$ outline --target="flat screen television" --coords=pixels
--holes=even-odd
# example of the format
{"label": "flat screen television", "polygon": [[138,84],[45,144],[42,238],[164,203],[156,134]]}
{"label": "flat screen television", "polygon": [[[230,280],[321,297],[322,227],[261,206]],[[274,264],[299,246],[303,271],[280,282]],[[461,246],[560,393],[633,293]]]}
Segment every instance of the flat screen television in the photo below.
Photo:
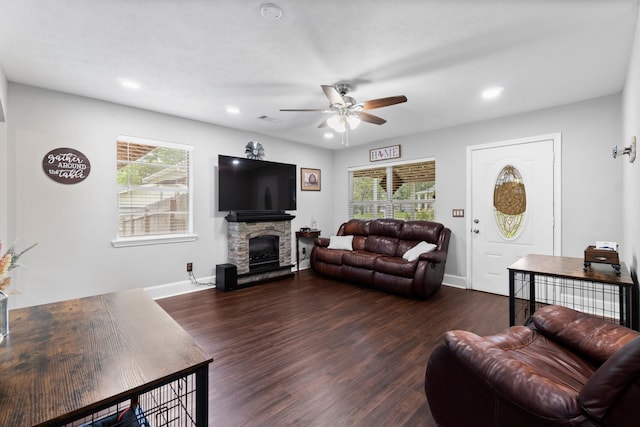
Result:
{"label": "flat screen television", "polygon": [[224,155],[218,155],[218,187],[219,201],[218,210],[222,212],[227,211],[231,213],[256,213],[283,212],[289,210],[296,210],[296,165],[228,156]]}

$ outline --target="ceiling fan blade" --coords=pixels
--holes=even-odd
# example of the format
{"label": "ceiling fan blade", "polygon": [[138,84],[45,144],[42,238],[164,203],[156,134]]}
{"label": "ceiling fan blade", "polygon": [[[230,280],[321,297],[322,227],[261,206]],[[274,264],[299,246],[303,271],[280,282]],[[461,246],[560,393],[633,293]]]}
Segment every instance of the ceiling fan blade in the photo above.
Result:
{"label": "ceiling fan blade", "polygon": [[384,107],[405,102],[407,102],[407,97],[403,95],[401,96],[396,96],[365,101],[361,103],[364,110],[370,110]]}
{"label": "ceiling fan blade", "polygon": [[337,90],[334,86],[325,85],[321,85],[321,87],[330,102],[330,105],[338,105],[345,106],[346,104],[341,94]]}
{"label": "ceiling fan blade", "polygon": [[325,112],[326,109],[281,109],[278,111],[287,112]]}
{"label": "ceiling fan blade", "polygon": [[372,114],[361,111],[360,111],[356,113],[357,117],[366,122],[379,125],[386,123],[386,120],[380,117],[376,116]]}
{"label": "ceiling fan blade", "polygon": [[328,125],[327,120],[329,119],[325,120],[321,123],[318,125],[318,129],[319,128],[327,127]]}

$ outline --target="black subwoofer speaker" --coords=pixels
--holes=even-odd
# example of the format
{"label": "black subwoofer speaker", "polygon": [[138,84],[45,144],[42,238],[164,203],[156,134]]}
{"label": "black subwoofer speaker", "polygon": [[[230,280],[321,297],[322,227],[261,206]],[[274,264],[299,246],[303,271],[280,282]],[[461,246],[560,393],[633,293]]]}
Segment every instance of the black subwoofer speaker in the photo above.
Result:
{"label": "black subwoofer speaker", "polygon": [[236,265],[232,264],[220,264],[216,266],[216,288],[225,291],[229,291],[237,288],[237,269]]}

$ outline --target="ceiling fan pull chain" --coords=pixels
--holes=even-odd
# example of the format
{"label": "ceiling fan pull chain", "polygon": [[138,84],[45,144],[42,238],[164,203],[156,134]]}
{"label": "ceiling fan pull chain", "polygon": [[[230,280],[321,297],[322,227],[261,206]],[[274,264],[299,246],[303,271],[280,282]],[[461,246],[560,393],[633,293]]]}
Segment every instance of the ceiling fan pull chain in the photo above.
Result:
{"label": "ceiling fan pull chain", "polygon": [[343,146],[347,147],[349,146],[348,137],[349,130],[349,126],[348,125],[345,127],[345,131],[341,133],[341,141]]}

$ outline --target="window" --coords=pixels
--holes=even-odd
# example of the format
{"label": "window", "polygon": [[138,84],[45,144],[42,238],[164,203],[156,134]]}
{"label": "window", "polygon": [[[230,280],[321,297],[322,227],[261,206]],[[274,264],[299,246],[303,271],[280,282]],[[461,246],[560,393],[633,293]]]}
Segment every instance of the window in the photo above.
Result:
{"label": "window", "polygon": [[113,246],[124,246],[156,243],[195,240],[192,224],[192,176],[191,157],[192,147],[184,145],[162,142],[118,135],[117,143],[118,232]]}
{"label": "window", "polygon": [[351,190],[349,217],[359,219],[392,218],[407,220],[435,220],[435,160],[424,160],[419,162],[389,164],[381,167],[367,168],[354,168],[349,171],[350,176]]}

